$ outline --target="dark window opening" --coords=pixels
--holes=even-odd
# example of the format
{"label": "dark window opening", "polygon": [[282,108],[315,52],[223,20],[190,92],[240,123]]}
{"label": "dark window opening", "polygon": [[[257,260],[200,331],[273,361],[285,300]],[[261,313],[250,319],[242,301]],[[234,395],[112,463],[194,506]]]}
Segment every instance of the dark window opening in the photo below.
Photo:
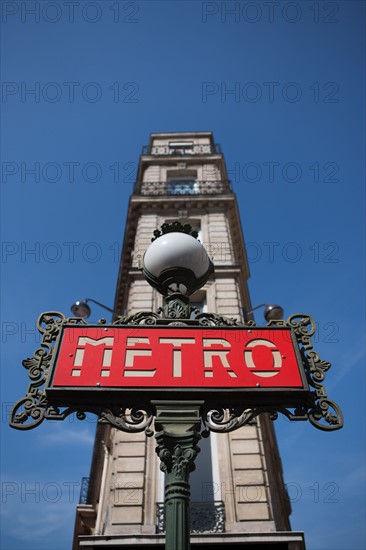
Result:
{"label": "dark window opening", "polygon": [[177,179],[169,179],[167,182],[167,193],[171,195],[178,195],[197,194],[197,183],[195,179],[187,178],[188,179],[182,178]]}

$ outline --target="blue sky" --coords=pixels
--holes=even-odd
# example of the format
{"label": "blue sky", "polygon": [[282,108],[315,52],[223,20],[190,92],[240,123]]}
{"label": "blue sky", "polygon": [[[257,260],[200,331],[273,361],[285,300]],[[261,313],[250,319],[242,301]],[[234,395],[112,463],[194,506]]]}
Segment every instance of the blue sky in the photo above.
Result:
{"label": "blue sky", "polygon": [[[239,205],[251,269],[250,289],[253,304],[279,302],[287,315],[298,312],[311,313],[318,325],[316,348],[322,358],[334,364],[325,379],[329,396],[343,407],[345,428],[332,434],[318,431],[308,424],[277,419],[276,428],[292,509],[292,529],[305,531],[308,550],[360,550],[365,547],[364,472],[365,395],[364,354],[365,315],[364,304],[365,213],[364,204],[364,42],[365,4],[361,2],[202,2],[110,1],[84,2],[2,1],[2,107],[1,187],[2,209],[2,335],[1,396],[2,549],[7,550],[66,550],[70,547],[81,478],[89,474],[95,419],[49,423],[25,434],[8,428],[7,417],[11,404],[25,395],[28,380],[21,363],[38,346],[33,324],[41,311],[58,310],[67,314],[74,299],[90,296],[112,306],[129,194],[132,190],[139,155],[151,132],[210,130],[222,146]],[[95,307],[92,321],[105,314]]]}

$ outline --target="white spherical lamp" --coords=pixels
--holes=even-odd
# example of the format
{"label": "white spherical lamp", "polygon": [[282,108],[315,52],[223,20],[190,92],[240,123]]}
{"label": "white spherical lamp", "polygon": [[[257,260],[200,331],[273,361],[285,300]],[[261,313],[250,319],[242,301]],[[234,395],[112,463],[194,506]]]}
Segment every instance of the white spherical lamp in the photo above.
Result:
{"label": "white spherical lamp", "polygon": [[210,259],[203,245],[193,236],[186,232],[178,231],[170,231],[156,238],[145,252],[142,262],[142,270],[145,277],[150,284],[160,292],[165,295],[177,292],[188,296],[205,284],[214,268],[213,264]]}

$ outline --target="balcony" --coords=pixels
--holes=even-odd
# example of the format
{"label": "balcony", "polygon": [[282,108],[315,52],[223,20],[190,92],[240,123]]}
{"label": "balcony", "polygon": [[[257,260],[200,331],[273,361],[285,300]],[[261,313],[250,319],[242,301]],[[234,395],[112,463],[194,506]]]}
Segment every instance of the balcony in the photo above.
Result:
{"label": "balcony", "polygon": [[221,153],[221,146],[218,144],[203,144],[185,143],[187,144],[171,145],[173,144],[152,145],[148,145],[143,147],[142,152],[143,155],[154,156],[177,156],[208,155],[218,154]]}
{"label": "balcony", "polygon": [[[190,502],[190,529],[191,533],[225,533],[225,512],[224,503],[220,501],[215,501],[211,502]],[[157,525],[156,530],[157,534],[161,534],[165,532],[165,508],[164,503],[157,503]]]}
{"label": "balcony", "polygon": [[175,183],[172,186],[172,182],[167,181],[161,182],[136,182],[134,189],[134,195],[155,196],[167,195],[170,196],[185,196],[225,194],[232,192],[230,181],[216,180],[211,181],[207,180],[196,180],[188,183],[187,182]]}

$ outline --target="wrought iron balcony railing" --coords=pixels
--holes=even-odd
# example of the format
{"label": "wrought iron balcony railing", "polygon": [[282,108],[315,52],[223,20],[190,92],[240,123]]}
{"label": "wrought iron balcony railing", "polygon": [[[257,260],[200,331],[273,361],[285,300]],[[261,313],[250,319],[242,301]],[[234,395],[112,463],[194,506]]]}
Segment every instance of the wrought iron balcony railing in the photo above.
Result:
{"label": "wrought iron balcony railing", "polygon": [[[190,502],[190,529],[191,533],[221,533],[225,532],[225,509],[223,501],[214,501],[210,502]],[[165,533],[165,510],[164,503],[157,503],[157,534]]]}
{"label": "wrought iron balcony railing", "polygon": [[201,180],[197,180],[189,182],[182,181],[181,183],[177,182],[172,183],[168,181],[162,182],[136,182],[134,189],[134,194],[150,196],[163,195],[177,196],[184,195],[205,195],[224,194],[232,192],[230,181],[214,180],[215,181]]}
{"label": "wrought iron balcony railing", "polygon": [[81,483],[80,495],[79,500],[79,504],[88,504],[88,496],[89,484],[90,478],[88,477],[83,477]]}
{"label": "wrought iron balcony railing", "polygon": [[203,155],[211,155],[221,153],[221,146],[218,144],[189,144],[176,146],[174,145],[164,144],[166,145],[152,145],[144,146],[142,150],[142,155],[157,156],[180,156]]}

